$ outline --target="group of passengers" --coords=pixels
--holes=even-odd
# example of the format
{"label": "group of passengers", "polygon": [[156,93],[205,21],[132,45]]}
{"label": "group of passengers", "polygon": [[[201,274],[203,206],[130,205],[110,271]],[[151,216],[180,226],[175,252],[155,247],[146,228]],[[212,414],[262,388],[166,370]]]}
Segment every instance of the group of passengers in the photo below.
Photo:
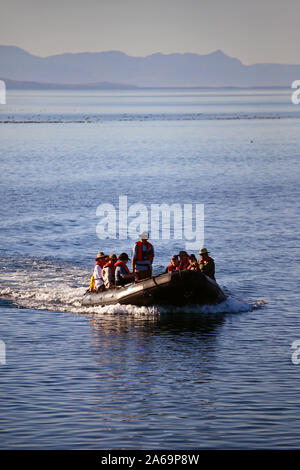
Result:
{"label": "group of passengers", "polygon": [[[130,259],[126,253],[121,253],[118,257],[114,254],[106,255],[102,252],[98,253],[95,260],[96,262],[90,284],[89,291],[103,291],[114,286],[121,286],[132,282],[150,278],[152,275],[152,265],[154,257],[154,250],[152,244],[148,242],[149,232],[142,232],[140,235],[140,240],[135,243],[132,252],[132,269],[131,273],[127,265]],[[215,270],[214,260],[208,256],[209,252],[204,248],[199,251],[200,257],[199,262],[194,254],[188,255],[187,251],[180,251],[178,255],[172,256],[170,263],[165,272],[184,270],[198,270],[215,280],[214,274]]]}
{"label": "group of passengers", "polygon": [[200,258],[198,261],[194,253],[189,255],[186,251],[180,251],[178,255],[172,255],[170,263],[165,272],[170,272],[180,270],[186,270],[201,271],[209,277],[215,280],[215,264],[213,258],[210,257],[208,252],[206,248],[202,248],[199,252]]}

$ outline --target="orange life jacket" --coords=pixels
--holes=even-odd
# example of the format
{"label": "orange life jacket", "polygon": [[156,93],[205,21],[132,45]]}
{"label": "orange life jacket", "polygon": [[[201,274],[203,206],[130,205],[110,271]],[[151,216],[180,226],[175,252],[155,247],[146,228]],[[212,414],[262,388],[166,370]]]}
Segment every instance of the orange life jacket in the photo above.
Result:
{"label": "orange life jacket", "polygon": [[171,272],[176,271],[177,267],[178,266],[176,266],[171,263],[168,267],[167,270],[169,272]]}
{"label": "orange life jacket", "polygon": [[110,267],[112,270],[114,274],[115,271],[115,263],[114,263],[111,261],[107,262],[103,267],[103,268]]}
{"label": "orange life jacket", "polygon": [[105,259],[101,260],[96,261],[95,266],[98,265],[102,268],[103,268],[106,263]]}
{"label": "orange life jacket", "polygon": [[215,261],[210,257],[208,256],[207,258],[203,259],[202,259],[198,262],[201,264],[202,262],[205,266],[209,261]]}
{"label": "orange life jacket", "polygon": [[[138,249],[137,260],[141,261],[145,260],[144,256],[143,255],[143,251],[142,249],[143,243],[141,240],[136,242]],[[151,260],[150,261],[152,264],[153,260],[153,254],[152,247],[151,243],[147,242],[146,241],[146,245],[148,250],[148,258],[145,259]]]}
{"label": "orange life jacket", "polygon": [[119,260],[119,262],[118,260],[115,264],[115,267],[120,266],[121,266],[125,269],[126,273],[126,274],[130,274],[130,272],[126,264]]}
{"label": "orange life jacket", "polygon": [[203,259],[199,261],[199,266],[201,269],[201,263],[203,267],[201,270],[210,262],[211,264],[211,270],[210,272],[206,272],[204,271],[206,275],[210,277],[214,280],[215,280],[215,276],[214,273],[215,269],[214,266],[214,262],[213,258],[209,257],[205,258],[207,259]]}

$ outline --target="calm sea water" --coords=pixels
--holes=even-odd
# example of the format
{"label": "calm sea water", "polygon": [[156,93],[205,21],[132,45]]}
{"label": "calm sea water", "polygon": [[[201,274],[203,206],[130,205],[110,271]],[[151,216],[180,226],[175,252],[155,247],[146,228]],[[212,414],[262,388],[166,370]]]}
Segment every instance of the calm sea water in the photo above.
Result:
{"label": "calm sea water", "polygon": [[[300,108],[291,104],[290,90],[145,90],[141,91],[71,92],[18,91],[8,93],[7,105],[0,107],[1,198],[0,377],[0,448],[7,449],[221,449],[298,448],[300,441],[299,377],[300,366],[293,342],[300,339],[299,316],[299,196]],[[103,202],[118,206],[119,196],[128,196],[128,205],[140,203],[150,208],[151,204],[204,204],[205,226],[205,245],[215,259],[217,280],[229,298],[220,305],[167,310],[159,307],[147,308],[120,306],[83,308],[80,302],[89,282],[96,252],[131,252],[133,239],[99,240],[96,230],[99,219],[96,208]],[[156,252],[154,271],[161,272],[169,262],[170,256],[184,247],[185,240],[160,240],[152,240]]]}

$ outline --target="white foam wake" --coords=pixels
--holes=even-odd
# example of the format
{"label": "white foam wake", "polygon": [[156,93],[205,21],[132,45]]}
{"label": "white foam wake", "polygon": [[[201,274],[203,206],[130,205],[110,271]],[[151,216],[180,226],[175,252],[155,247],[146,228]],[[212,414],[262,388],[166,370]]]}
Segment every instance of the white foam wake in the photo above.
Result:
{"label": "white foam wake", "polygon": [[225,301],[215,305],[190,305],[183,307],[168,306],[168,307],[163,306],[140,307],[132,305],[121,305],[119,304],[107,306],[82,306],[81,303],[85,288],[75,288],[65,287],[48,288],[18,289],[4,288],[0,290],[0,297],[8,299],[14,304],[20,307],[31,309],[42,310],[67,312],[71,312],[79,314],[128,314],[136,316],[155,315],[167,313],[201,313],[205,314],[224,313],[237,313],[249,311],[260,306],[259,304],[244,302],[229,296]]}
{"label": "white foam wake", "polygon": [[10,301],[17,306],[30,309],[67,312],[83,314],[127,314],[135,316],[150,316],[168,313],[176,313],[183,312],[208,314],[219,313],[236,313],[250,311],[260,306],[260,304],[241,301],[230,296],[222,303],[215,305],[196,305],[181,307],[163,307],[159,306],[145,307],[140,307],[132,305],[88,306],[81,305],[83,295],[86,290],[90,275],[90,270],[69,264],[42,260],[31,259],[20,262],[13,260],[1,260],[2,268],[2,286],[0,290],[0,297]]}

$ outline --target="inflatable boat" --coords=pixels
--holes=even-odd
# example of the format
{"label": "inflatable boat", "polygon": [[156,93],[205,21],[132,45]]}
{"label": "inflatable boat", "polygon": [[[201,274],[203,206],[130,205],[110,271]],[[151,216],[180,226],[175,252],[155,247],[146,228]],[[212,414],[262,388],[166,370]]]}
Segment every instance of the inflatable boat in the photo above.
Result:
{"label": "inflatable boat", "polygon": [[103,306],[115,304],[130,304],[140,306],[166,305],[175,306],[182,306],[192,304],[215,304],[224,301],[226,297],[217,283],[199,271],[186,270],[164,273],[150,278],[125,285],[126,286],[115,287],[99,292],[87,291],[84,295],[82,302],[82,306]]}

